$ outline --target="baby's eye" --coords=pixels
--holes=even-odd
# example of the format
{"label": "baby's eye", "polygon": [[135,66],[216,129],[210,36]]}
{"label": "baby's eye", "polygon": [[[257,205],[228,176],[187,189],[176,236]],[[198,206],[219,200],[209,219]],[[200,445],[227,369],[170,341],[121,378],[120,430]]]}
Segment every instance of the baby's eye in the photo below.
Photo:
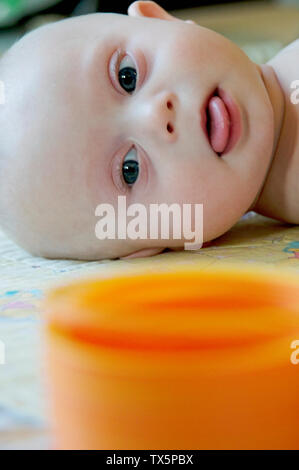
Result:
{"label": "baby's eye", "polygon": [[136,161],[136,149],[132,148],[127,154],[123,162],[122,169],[122,174],[125,182],[129,185],[133,185],[136,181],[138,177],[139,171],[139,164],[137,159]]}
{"label": "baby's eye", "polygon": [[135,90],[136,86],[137,74],[136,68],[131,66],[133,62],[131,58],[129,56],[125,56],[120,63],[119,68],[118,76],[119,82],[121,86],[126,92],[131,93]]}

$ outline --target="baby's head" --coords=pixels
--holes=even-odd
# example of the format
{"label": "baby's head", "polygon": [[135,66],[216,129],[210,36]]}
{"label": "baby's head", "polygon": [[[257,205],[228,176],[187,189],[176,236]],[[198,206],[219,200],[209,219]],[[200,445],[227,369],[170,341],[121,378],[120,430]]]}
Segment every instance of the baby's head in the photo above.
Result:
{"label": "baby's head", "polygon": [[[99,240],[95,234],[96,218],[95,209],[99,204],[108,203],[117,208],[118,196],[125,195],[127,205],[141,202],[147,209],[151,203],[203,203],[203,241],[213,239],[228,230],[249,208],[256,196],[266,175],[273,146],[273,112],[260,70],[237,46],[219,34],[200,26],[176,20],[153,2],[135,2],[129,9],[129,16],[110,13],[99,13],[64,20],[41,27],[27,34],[6,53],[0,64],[0,77],[5,87],[5,104],[0,105],[0,224],[15,241],[34,254],[50,257],[93,259],[124,257],[136,252],[141,255],[157,253],[165,248],[183,247],[185,239]],[[241,119],[241,132],[238,140],[230,151],[224,151],[223,133],[214,130],[212,146],[204,130],[205,109],[210,95],[222,93],[234,102]]]}

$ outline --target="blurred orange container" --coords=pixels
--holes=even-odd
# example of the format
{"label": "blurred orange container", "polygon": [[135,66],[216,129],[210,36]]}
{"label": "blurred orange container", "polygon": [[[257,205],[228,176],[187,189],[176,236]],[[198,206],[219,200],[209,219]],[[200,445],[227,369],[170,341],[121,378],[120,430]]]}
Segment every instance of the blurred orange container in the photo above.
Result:
{"label": "blurred orange container", "polygon": [[49,385],[50,413],[55,438],[54,447],[65,449],[299,449],[299,276],[286,273],[277,274],[260,266],[256,269],[228,266],[222,268],[199,271],[188,267],[161,273],[146,272],[80,281],[51,291],[46,300],[46,365]]}

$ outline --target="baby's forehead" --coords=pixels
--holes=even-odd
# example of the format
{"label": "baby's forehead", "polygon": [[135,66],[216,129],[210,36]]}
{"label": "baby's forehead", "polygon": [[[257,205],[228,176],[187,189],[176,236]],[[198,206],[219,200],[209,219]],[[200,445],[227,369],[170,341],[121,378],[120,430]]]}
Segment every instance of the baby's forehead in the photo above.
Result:
{"label": "baby's forehead", "polygon": [[[68,18],[52,23],[47,24],[40,27],[28,34],[33,34],[38,31],[45,34],[55,33],[56,34],[68,32],[73,33],[79,29],[84,33],[84,27],[87,27],[86,31],[92,32],[94,27],[99,33],[104,32],[110,32],[116,29],[118,30],[123,26],[128,26],[131,28],[138,27],[143,28],[145,24],[148,28],[149,26],[158,27],[156,25],[168,27],[171,22],[155,18],[139,17],[131,17],[127,15],[115,13],[92,13],[94,14],[83,15],[76,17]],[[104,29],[98,30],[99,27]]]}
{"label": "baby's forehead", "polygon": [[121,37],[130,37],[139,33],[146,34],[154,34],[152,38],[160,33],[164,34],[176,28],[180,27],[180,22],[167,21],[155,18],[141,17],[132,17],[127,15],[114,13],[93,13],[72,18],[68,18],[42,26],[27,34],[39,42],[42,39],[51,46],[51,40],[56,41],[63,40],[63,47],[67,46],[67,41],[72,42],[77,42],[79,47],[81,41],[85,39],[93,40],[96,38],[101,41],[115,34]]}

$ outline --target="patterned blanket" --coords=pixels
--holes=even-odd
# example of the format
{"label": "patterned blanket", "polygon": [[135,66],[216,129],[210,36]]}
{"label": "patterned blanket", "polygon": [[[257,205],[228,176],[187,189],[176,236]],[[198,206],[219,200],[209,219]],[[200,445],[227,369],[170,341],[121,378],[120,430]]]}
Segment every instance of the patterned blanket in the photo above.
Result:
{"label": "patterned blanket", "polygon": [[96,274],[103,276],[119,273],[126,273],[136,269],[145,268],[152,271],[171,270],[182,264],[193,265],[200,269],[225,263],[262,263],[299,271],[299,227],[281,223],[250,212],[243,217],[231,230],[197,252],[167,252],[151,258],[124,260],[106,260],[98,262],[86,262],[59,260],[48,260],[30,256],[8,239],[4,234],[0,233],[0,339],[5,355],[5,363],[0,365],[0,447],[6,447],[10,432],[15,436],[18,431],[24,439],[24,433],[35,432],[40,436],[46,425],[44,406],[44,388],[41,380],[40,341],[40,329],[42,325],[41,303],[46,289],[57,284],[79,277]]}

